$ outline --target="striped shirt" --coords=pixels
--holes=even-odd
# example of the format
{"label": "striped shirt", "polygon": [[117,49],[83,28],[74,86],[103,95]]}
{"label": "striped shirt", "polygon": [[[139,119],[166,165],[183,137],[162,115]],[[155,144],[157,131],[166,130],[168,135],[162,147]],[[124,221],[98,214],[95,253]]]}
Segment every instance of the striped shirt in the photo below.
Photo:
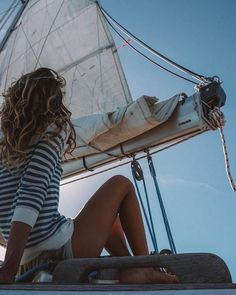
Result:
{"label": "striped shirt", "polygon": [[[29,147],[27,151],[27,159],[20,167],[17,174],[9,172],[4,166],[0,164],[0,230],[5,240],[8,241],[12,221],[19,221],[30,225],[32,229],[26,244],[25,250],[36,247],[46,242],[55,235],[57,235],[58,245],[61,246],[71,237],[72,232],[68,233],[68,237],[62,236],[62,245],[60,245],[60,235],[58,238],[58,233],[63,227],[67,226],[68,220],[58,212],[59,194],[60,181],[63,170],[61,164],[65,140],[65,132],[61,131],[48,145],[45,136],[38,137]],[[49,127],[46,133],[53,132]]]}

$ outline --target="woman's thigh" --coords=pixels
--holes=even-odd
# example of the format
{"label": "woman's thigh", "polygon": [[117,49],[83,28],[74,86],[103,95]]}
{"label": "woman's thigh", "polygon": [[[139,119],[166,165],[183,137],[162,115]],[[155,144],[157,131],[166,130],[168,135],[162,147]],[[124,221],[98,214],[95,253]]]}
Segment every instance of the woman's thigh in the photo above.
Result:
{"label": "woman's thigh", "polygon": [[80,213],[74,220],[74,232],[72,238],[72,246],[74,257],[78,258],[89,257],[98,257],[100,254],[108,238],[120,208],[122,201],[132,187],[131,181],[122,176],[118,175],[113,177],[103,184],[87,203]]}

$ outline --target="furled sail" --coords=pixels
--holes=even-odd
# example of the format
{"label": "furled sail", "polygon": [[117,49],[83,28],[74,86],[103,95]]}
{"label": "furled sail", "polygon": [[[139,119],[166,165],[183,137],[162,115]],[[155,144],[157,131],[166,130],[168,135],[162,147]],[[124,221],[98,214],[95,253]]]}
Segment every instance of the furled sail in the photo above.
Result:
{"label": "furled sail", "polygon": [[196,92],[193,96],[187,97],[182,93],[164,101],[159,101],[154,97],[149,97],[143,96],[132,103],[113,112],[84,117],[73,120],[77,135],[77,147],[73,153],[74,158],[67,158],[63,164],[63,176],[68,177],[86,170],[101,166],[104,164],[122,159],[126,155],[133,155],[146,149],[153,147],[161,148],[168,145],[173,144],[211,129],[205,120],[201,103],[201,96],[200,92]]}
{"label": "furled sail", "polygon": [[73,120],[73,124],[77,133],[76,144],[77,147],[73,153],[74,156],[80,157],[100,153],[120,144],[137,137],[151,129],[160,125],[169,119],[176,107],[180,99],[181,95],[177,95],[167,100],[159,102],[156,97],[142,96],[134,102],[116,110],[116,111],[107,113],[87,116]]}

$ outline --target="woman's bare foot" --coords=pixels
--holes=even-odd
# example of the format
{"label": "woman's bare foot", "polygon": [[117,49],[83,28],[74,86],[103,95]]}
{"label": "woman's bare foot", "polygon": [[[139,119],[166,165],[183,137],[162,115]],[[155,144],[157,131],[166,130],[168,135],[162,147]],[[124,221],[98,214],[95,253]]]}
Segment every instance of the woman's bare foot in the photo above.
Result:
{"label": "woman's bare foot", "polygon": [[122,283],[134,284],[153,283],[160,283],[164,284],[179,283],[179,281],[176,275],[172,275],[167,273],[162,273],[151,268],[133,268],[131,269],[126,269],[121,271],[119,275],[119,282]]}

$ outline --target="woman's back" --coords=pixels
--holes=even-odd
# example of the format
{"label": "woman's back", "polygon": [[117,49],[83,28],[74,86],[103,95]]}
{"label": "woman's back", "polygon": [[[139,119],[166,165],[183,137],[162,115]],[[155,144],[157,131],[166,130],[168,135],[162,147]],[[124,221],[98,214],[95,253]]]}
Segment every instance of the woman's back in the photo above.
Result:
{"label": "woman's back", "polygon": [[[53,147],[48,145],[45,139],[41,138],[28,148],[27,160],[18,169],[17,173],[13,173],[1,164],[0,169],[0,230],[5,240],[9,240],[8,239],[12,221],[18,221],[23,222],[32,226],[32,230],[28,239],[25,249],[25,256],[22,262],[27,261],[28,252],[39,250],[45,250],[43,243],[55,235],[55,233],[65,225],[68,226],[68,220],[58,212],[59,192],[60,181],[62,172],[61,161],[65,138],[62,137],[62,134],[58,134],[52,141]],[[61,236],[57,246],[63,245],[67,237]]]}
{"label": "woman's back", "polygon": [[[70,119],[71,113],[63,104],[63,88],[65,81],[52,70],[45,68],[41,68],[20,78],[10,87],[4,95],[5,99],[1,113],[1,125],[3,136],[1,144],[0,179],[0,230],[5,240],[8,241],[12,222],[17,221],[30,225],[32,228],[25,247],[22,263],[33,257],[31,252],[36,253],[49,248],[63,245],[71,234],[73,225],[70,220],[59,214],[58,209],[60,180],[62,173],[61,163],[66,141],[70,142],[69,146],[71,150],[75,139],[73,128]],[[62,232],[64,227],[70,228],[66,235]],[[54,236],[58,234],[58,241]]]}

